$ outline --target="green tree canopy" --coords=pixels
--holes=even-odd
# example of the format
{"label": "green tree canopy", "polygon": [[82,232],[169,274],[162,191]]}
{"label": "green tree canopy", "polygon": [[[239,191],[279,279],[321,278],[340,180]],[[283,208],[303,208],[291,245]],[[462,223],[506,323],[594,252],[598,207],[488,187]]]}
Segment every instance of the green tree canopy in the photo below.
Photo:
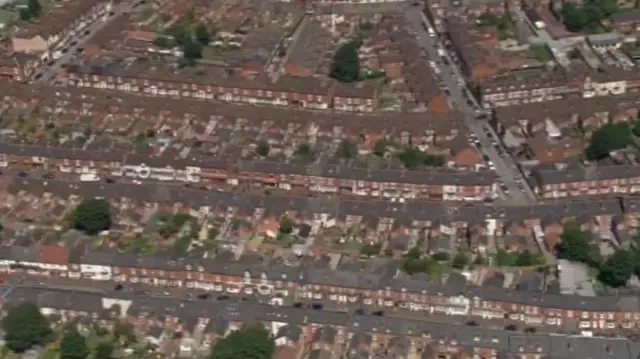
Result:
{"label": "green tree canopy", "polygon": [[535,258],[533,254],[530,250],[526,249],[524,251],[519,254],[515,264],[518,266],[524,266],[522,267],[530,266],[535,264]]}
{"label": "green tree canopy", "polygon": [[263,328],[248,328],[232,333],[223,339],[217,342],[213,347],[209,359],[271,359],[275,348],[275,344],[268,332]]}
{"label": "green tree canopy", "polygon": [[339,157],[346,159],[351,159],[355,157],[358,153],[358,148],[357,144],[353,142],[348,139],[343,139],[339,145],[338,148],[337,152]]}
{"label": "green tree canopy", "polygon": [[22,353],[30,349],[35,346],[44,346],[51,338],[52,332],[46,319],[40,312],[37,306],[30,302],[23,302],[15,307],[11,308],[3,319],[2,326],[5,333],[4,339],[7,347],[12,351],[18,353]]}
{"label": "green tree canopy", "polygon": [[295,155],[301,157],[312,157],[313,155],[313,150],[310,144],[305,142],[298,145],[295,151]]}
{"label": "green tree canopy", "polygon": [[374,256],[380,254],[380,253],[382,246],[379,244],[373,244],[367,243],[362,246],[360,250],[360,254],[363,256],[368,257]]}
{"label": "green tree canopy", "polygon": [[158,36],[154,41],[154,45],[158,47],[159,48],[166,49],[172,47],[172,40],[165,36]]}
{"label": "green tree canopy", "polygon": [[598,160],[608,157],[610,152],[625,148],[632,143],[631,129],[628,123],[609,123],[611,124],[606,124],[593,132],[589,141],[589,144],[585,151],[586,156],[591,160]]}
{"label": "green tree canopy", "polygon": [[198,59],[202,58],[202,52],[203,48],[202,44],[190,38],[183,41],[182,48],[183,58],[189,66],[194,66]]}
{"label": "green tree canopy", "polygon": [[195,32],[195,37],[198,42],[202,45],[204,46],[208,45],[211,41],[211,33],[207,26],[205,24],[201,23],[196,27]]}
{"label": "green tree canopy", "polygon": [[126,345],[130,343],[135,343],[136,339],[134,329],[132,325],[128,323],[124,322],[117,322],[113,327],[113,337],[115,341],[123,342]]}
{"label": "green tree canopy", "polygon": [[602,264],[597,278],[602,282],[612,287],[620,287],[625,286],[628,281],[631,277],[634,271],[636,258],[634,254],[630,251],[619,249]]}
{"label": "green tree canopy", "polygon": [[469,263],[470,260],[466,253],[462,252],[458,252],[453,258],[451,263],[452,267],[458,269],[462,269],[466,267]]}
{"label": "green tree canopy", "polygon": [[279,226],[279,232],[283,234],[291,234],[294,228],[294,221],[287,217],[283,217],[280,221]]}
{"label": "green tree canopy", "polygon": [[379,157],[383,157],[386,152],[388,143],[387,143],[386,139],[382,138],[380,139],[379,139],[375,142],[373,150],[373,154]]}
{"label": "green tree canopy", "polygon": [[414,146],[408,146],[404,150],[397,154],[397,158],[401,161],[406,168],[410,170],[415,170],[422,166],[437,167],[444,165],[444,158],[438,156],[434,156],[423,152],[418,148]]}
{"label": "green tree canopy", "polygon": [[567,30],[571,31],[576,32],[582,31],[588,23],[587,18],[585,13],[576,3],[568,2],[564,2],[561,12],[563,19],[564,24]]}
{"label": "green tree canopy", "polygon": [[348,83],[358,81],[360,78],[360,67],[358,51],[360,47],[360,41],[350,41],[339,48],[334,56],[331,66],[330,77],[344,83]]}
{"label": "green tree canopy", "polygon": [[179,21],[168,28],[165,32],[168,36],[171,36],[176,43],[180,45],[184,45],[188,41],[192,39],[192,28],[187,22],[183,21]]}
{"label": "green tree canopy", "polygon": [[89,349],[87,345],[86,340],[78,331],[75,327],[69,327],[65,332],[61,340],[60,345],[60,359],[85,359],[89,354]]}
{"label": "green tree canopy", "polygon": [[94,353],[94,359],[111,359],[114,351],[114,345],[110,342],[101,342],[96,345]]}
{"label": "green tree canopy", "polygon": [[91,235],[94,235],[104,230],[108,230],[111,226],[112,222],[111,215],[111,209],[109,203],[103,199],[90,199],[84,201],[77,206],[71,217],[72,226],[76,229]]}
{"label": "green tree canopy", "polygon": [[600,261],[600,257],[598,248],[592,241],[591,235],[587,232],[582,230],[576,222],[569,222],[564,226],[560,241],[556,248],[558,258],[585,263],[596,267]]}
{"label": "green tree canopy", "polygon": [[263,139],[262,139],[260,140],[259,140],[256,146],[256,150],[255,150],[257,154],[264,157],[268,156],[268,155],[270,151],[270,146],[267,140]]}
{"label": "green tree canopy", "polygon": [[618,6],[616,0],[586,0],[580,5],[569,2],[565,2],[561,10],[562,17],[566,28],[571,31],[577,32],[581,31],[596,32],[602,29],[602,21],[618,11]]}
{"label": "green tree canopy", "polygon": [[40,0],[28,0],[27,4],[27,8],[32,17],[38,17],[40,16],[42,11],[42,7],[39,1]]}

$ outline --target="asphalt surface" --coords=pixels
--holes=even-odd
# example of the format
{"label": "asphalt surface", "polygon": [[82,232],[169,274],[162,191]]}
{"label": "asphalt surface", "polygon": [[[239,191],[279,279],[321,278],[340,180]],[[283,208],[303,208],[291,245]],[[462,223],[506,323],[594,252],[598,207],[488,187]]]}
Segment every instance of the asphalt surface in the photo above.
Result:
{"label": "asphalt surface", "polygon": [[[425,28],[425,24],[433,28],[427,21],[419,7],[409,6],[404,9],[404,16],[415,32],[418,42],[425,51],[430,60],[435,62],[440,71],[439,77],[449,92],[449,99],[455,108],[464,114],[465,122],[474,135],[479,149],[491,162],[491,167],[499,176],[501,180],[501,191],[511,204],[520,205],[532,204],[535,200],[535,195],[525,181],[519,168],[505,149],[497,135],[486,121],[477,118],[479,106],[464,83],[463,77],[451,57],[447,52],[437,36],[430,36]],[[446,63],[440,55],[438,49],[445,50]]]}
{"label": "asphalt surface", "polygon": [[[402,318],[423,320],[427,322],[463,325],[474,325],[495,329],[503,329],[510,324],[515,325],[520,332],[527,327],[525,324],[511,320],[499,319],[484,319],[467,316],[454,316],[423,311],[413,311],[408,309],[371,306],[367,306],[360,303],[340,303],[328,300],[302,300],[292,293],[285,297],[279,297],[282,301],[276,305],[289,307],[302,305],[309,308],[316,303],[322,303],[323,307],[317,310],[350,313],[356,315],[380,315],[388,317]],[[127,292],[137,296],[146,297],[181,299],[191,301],[222,301],[231,303],[245,301],[269,303],[274,296],[263,296],[256,293],[248,295],[242,293],[232,294],[225,292],[207,292],[206,298],[202,296],[206,291],[197,289],[168,287],[157,287],[141,284],[124,283],[117,291]],[[107,296],[115,291],[117,283],[110,281],[97,281],[86,279],[74,279],[49,277],[43,278],[36,278],[24,275],[17,276],[11,275],[4,275],[5,287],[13,288],[21,286],[35,288],[40,287],[44,290],[56,290],[101,293]],[[541,325],[536,327],[537,332],[544,333],[563,332],[554,326]]]}
{"label": "asphalt surface", "polygon": [[138,0],[137,2],[130,1],[126,1],[116,4],[112,7],[111,11],[106,14],[80,31],[75,37],[70,38],[67,43],[58,45],[62,55],[57,59],[53,59],[47,63],[45,67],[34,75],[33,82],[37,83],[50,84],[54,82],[57,74],[71,59],[80,54],[91,37],[106,27],[111,22],[118,17],[124,14],[140,9],[145,5]]}

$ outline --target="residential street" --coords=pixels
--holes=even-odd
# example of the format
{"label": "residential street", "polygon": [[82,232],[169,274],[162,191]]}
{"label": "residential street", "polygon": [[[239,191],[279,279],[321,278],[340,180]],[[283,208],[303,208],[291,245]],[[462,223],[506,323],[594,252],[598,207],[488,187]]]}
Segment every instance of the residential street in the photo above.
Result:
{"label": "residential street", "polygon": [[61,70],[62,66],[68,63],[74,57],[80,53],[90,38],[99,31],[103,29],[112,21],[119,16],[137,9],[140,3],[137,4],[130,1],[125,1],[113,6],[111,11],[88,26],[80,31],[65,44],[60,44],[59,50],[63,53],[58,59],[49,61],[44,69],[35,75],[34,82],[39,83],[53,83],[56,73]]}
{"label": "residential street", "polygon": [[444,48],[435,34],[430,36],[425,27],[426,19],[418,7],[410,6],[404,9],[406,20],[412,25],[419,43],[424,49],[430,59],[436,62],[440,72],[440,78],[448,90],[450,99],[454,106],[465,115],[465,121],[470,130],[474,133],[479,143],[482,154],[487,156],[489,165],[500,177],[503,184],[501,189],[511,204],[520,205],[526,205],[535,202],[535,195],[527,184],[514,161],[503,147],[498,137],[491,127],[483,120],[479,120],[476,116],[476,101],[468,92],[459,71],[449,55]]}

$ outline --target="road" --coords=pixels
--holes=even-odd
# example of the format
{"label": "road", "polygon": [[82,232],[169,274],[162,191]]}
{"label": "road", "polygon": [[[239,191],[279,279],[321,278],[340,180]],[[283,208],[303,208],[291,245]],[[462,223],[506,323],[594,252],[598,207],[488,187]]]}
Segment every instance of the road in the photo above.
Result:
{"label": "road", "polygon": [[445,52],[446,64],[438,53],[438,49],[444,49],[437,36],[430,37],[424,26],[426,24],[432,28],[418,7],[409,6],[404,9],[405,17],[416,33],[417,40],[431,60],[435,61],[440,71],[440,78],[442,82],[450,92],[449,97],[455,108],[464,114],[465,122],[477,139],[480,151],[489,158],[487,163],[501,178],[501,190],[505,195],[510,203],[516,205],[528,205],[535,201],[535,195],[525,181],[519,168],[505,149],[496,133],[486,121],[478,119],[476,111],[478,105],[472,96],[466,97],[469,93],[460,71],[454,64],[449,54]]}
{"label": "road", "polygon": [[[169,287],[155,287],[150,285],[127,283],[116,290],[116,283],[111,281],[97,281],[86,279],[74,279],[50,277],[35,278],[27,275],[8,275],[3,276],[6,286],[13,288],[21,286],[54,290],[100,293],[106,296],[116,291],[124,292],[134,296],[185,300],[190,301],[222,301],[231,303],[244,302],[256,302],[269,303],[273,296],[262,296],[255,293],[248,295],[240,293],[234,294],[223,292],[210,292],[206,298],[201,296],[205,291],[196,289]],[[301,305],[312,308],[312,303],[322,303],[323,307],[319,310],[348,313],[356,315],[372,315],[381,314],[388,317],[422,320],[426,322],[462,325],[476,325],[499,330],[504,329],[506,325],[513,325],[519,330],[524,330],[527,326],[520,322],[506,319],[485,319],[468,316],[454,316],[423,311],[415,311],[398,307],[390,307],[366,306],[360,302],[354,303],[339,303],[328,300],[305,300],[298,298],[294,292],[285,297],[279,297],[283,300],[277,306],[293,307]],[[539,325],[535,327],[538,333],[555,333],[563,332],[554,326]],[[365,312],[357,313],[364,308]]]}
{"label": "road", "polygon": [[142,3],[139,1],[136,3],[129,1],[125,1],[113,6],[110,12],[106,14],[77,33],[75,37],[70,38],[67,43],[58,45],[62,53],[58,59],[52,60],[46,64],[44,68],[36,73],[33,78],[35,83],[50,84],[55,81],[56,74],[62,69],[62,67],[81,52],[84,46],[93,35],[105,28],[108,24],[121,15],[141,8],[139,7]]}

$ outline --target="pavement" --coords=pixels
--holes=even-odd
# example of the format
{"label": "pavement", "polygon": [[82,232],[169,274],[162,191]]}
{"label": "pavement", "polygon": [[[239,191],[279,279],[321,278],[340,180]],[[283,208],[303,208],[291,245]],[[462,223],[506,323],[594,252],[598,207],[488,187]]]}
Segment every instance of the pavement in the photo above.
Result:
{"label": "pavement", "polygon": [[403,9],[405,17],[416,33],[417,40],[431,60],[435,61],[440,71],[439,77],[450,93],[449,100],[457,110],[463,113],[465,122],[474,135],[478,142],[479,151],[488,158],[491,163],[487,162],[492,169],[497,173],[501,180],[500,190],[509,203],[516,205],[528,205],[535,202],[536,196],[528,185],[520,169],[501,142],[500,138],[486,121],[478,118],[480,107],[467,88],[462,75],[451,56],[445,51],[446,63],[438,53],[439,49],[445,49],[437,36],[430,37],[425,28],[425,24],[433,28],[421,11],[420,7],[408,6]]}
{"label": "pavement", "polygon": [[92,36],[106,27],[111,22],[118,17],[126,13],[143,8],[147,3],[142,3],[138,0],[137,2],[129,1],[125,1],[115,4],[109,12],[84,28],[71,38],[64,44],[60,44],[58,48],[62,54],[58,59],[54,59],[48,62],[42,70],[33,75],[33,83],[51,84],[55,81],[56,75],[70,60],[79,54]]}

